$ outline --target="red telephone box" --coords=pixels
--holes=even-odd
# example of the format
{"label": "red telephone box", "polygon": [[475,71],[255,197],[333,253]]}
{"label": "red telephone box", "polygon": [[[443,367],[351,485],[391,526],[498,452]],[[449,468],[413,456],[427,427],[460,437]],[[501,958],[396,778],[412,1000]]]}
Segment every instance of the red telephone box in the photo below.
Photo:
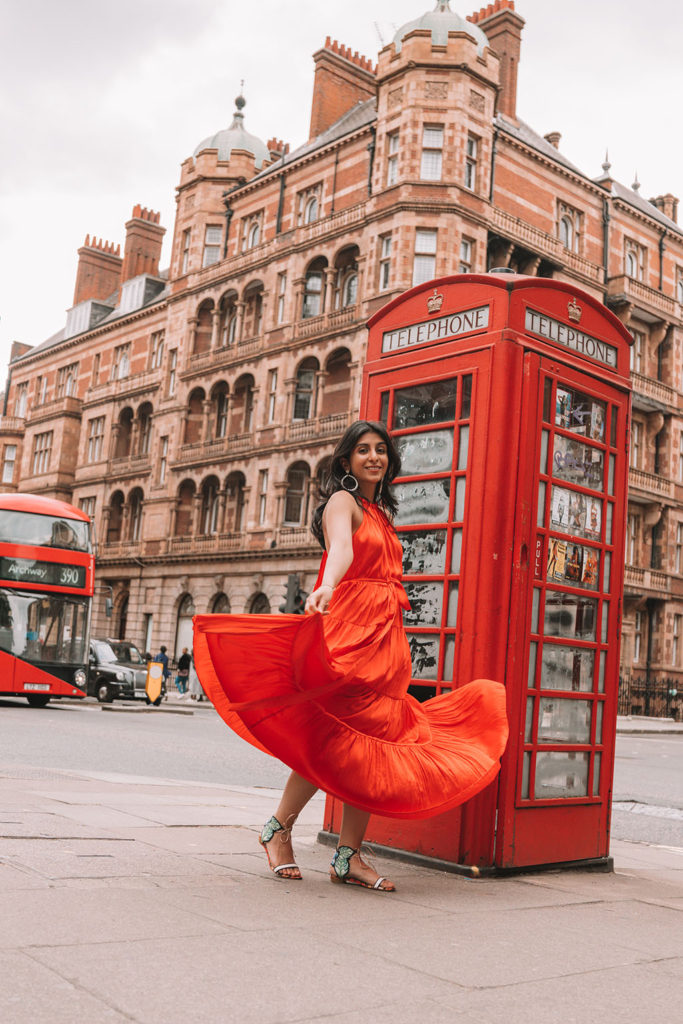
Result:
{"label": "red telephone box", "polygon": [[[404,616],[413,658],[413,693],[422,700],[481,677],[501,680],[507,688],[510,737],[499,779],[466,805],[433,819],[409,821],[372,817],[366,841],[443,862],[453,870],[475,874],[578,862],[609,867],[609,830],[617,704],[630,403],[629,334],[617,318],[596,300],[565,282],[495,273],[457,276],[418,286],[384,307],[371,319],[360,416],[386,422],[400,447],[403,467],[394,487],[401,506],[395,523],[404,547],[404,582],[413,609]],[[338,834],[341,816],[339,800],[327,798],[323,838]]]}

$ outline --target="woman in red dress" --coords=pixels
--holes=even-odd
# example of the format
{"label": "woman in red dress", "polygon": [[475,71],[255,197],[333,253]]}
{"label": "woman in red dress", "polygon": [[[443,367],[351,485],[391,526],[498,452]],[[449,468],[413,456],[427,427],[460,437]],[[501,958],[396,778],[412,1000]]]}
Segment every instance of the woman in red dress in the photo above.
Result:
{"label": "woman in red dress", "polygon": [[305,616],[196,616],[195,621],[195,663],[203,686],[224,720],[245,739],[293,768],[278,807],[259,836],[272,871],[281,878],[301,879],[291,848],[291,826],[319,787],[345,803],[338,846],[331,865],[330,879],[393,892],[394,885],[361,859],[360,848],[371,812],[389,817],[424,818],[447,811],[478,793],[495,777],[508,735],[504,687],[494,681],[478,680],[420,703],[407,693],[411,677],[411,660],[402,614],[409,605],[402,583],[402,548],[391,521],[398,508],[389,486],[400,470],[400,456],[383,424],[360,421],[349,427],[335,449],[322,501],[313,517],[312,530],[325,549],[317,582],[307,601]]}

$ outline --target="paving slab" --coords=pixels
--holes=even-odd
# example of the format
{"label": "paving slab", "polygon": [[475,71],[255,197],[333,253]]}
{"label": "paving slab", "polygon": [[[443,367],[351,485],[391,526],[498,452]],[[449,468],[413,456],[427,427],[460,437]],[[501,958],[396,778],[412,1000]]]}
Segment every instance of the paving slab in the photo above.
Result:
{"label": "paving slab", "polygon": [[[256,837],[280,796],[276,791],[101,773],[43,772],[26,768],[18,782],[0,771],[0,817],[12,831],[0,843],[0,968],[13,982],[0,990],[0,1023],[132,1021],[136,1024],[251,1024],[310,1024],[317,1021],[362,1024],[560,1024],[668,1021],[683,997],[680,937],[683,903],[683,850],[616,840],[611,848],[618,868],[614,874],[572,871],[475,880],[378,857],[375,867],[395,880],[399,891],[389,894],[329,884],[330,849],[316,842],[323,815],[323,797],[317,796],[301,817],[294,842],[304,881],[277,880],[269,871]],[[17,1017],[17,995],[24,1001]]]}
{"label": "paving slab", "polygon": [[508,985],[501,988],[471,991],[463,998],[468,1020],[475,1024],[528,1024],[531,1020],[547,1024],[629,1024],[667,1024],[677,1019],[680,995],[672,986],[672,978],[667,963],[647,962],[624,967],[588,971],[551,978],[545,981]]}
{"label": "paving slab", "polygon": [[0,986],[0,1020],[5,1024],[72,1024],[77,1021],[86,1024],[129,1024],[131,1018],[121,1014],[115,1009],[62,977],[58,973],[33,959],[29,954],[0,952],[0,975],[3,980]]}
{"label": "paving slab", "polygon": [[[261,933],[224,934],[211,940],[194,937],[180,943],[167,940],[152,941],[135,951],[125,943],[91,945],[70,950],[44,948],[35,952],[36,957],[66,978],[86,987],[98,998],[120,1008],[142,1024],[268,1024],[291,1024],[334,1014],[336,1010],[364,1012],[366,1022],[372,1022],[375,1009],[383,1010],[388,997],[396,1002],[399,993],[409,990],[412,1000],[432,1000],[441,995],[445,1004],[463,995],[456,987],[390,961],[382,947],[370,953],[339,944],[340,932],[332,928],[323,939],[280,919],[274,928],[273,919],[264,914]],[[153,965],[153,979],[141,972],[136,953]]]}

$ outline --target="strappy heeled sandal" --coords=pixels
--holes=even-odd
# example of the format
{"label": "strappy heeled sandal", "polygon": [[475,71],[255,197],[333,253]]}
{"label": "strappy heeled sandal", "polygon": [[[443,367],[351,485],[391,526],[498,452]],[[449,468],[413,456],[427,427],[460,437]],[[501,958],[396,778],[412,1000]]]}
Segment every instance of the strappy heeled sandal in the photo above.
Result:
{"label": "strappy heeled sandal", "polygon": [[[271,860],[268,845],[276,834],[281,833],[280,840],[287,841],[291,835],[291,828],[285,828],[276,817],[272,816],[264,826],[259,837],[259,842],[265,850],[269,868],[276,877],[288,880],[301,880],[302,876],[298,866],[295,862],[274,866]],[[286,876],[281,873],[287,870],[293,870],[298,873]]]}
{"label": "strappy heeled sandal", "polygon": [[357,853],[360,858],[360,852],[348,846],[338,846],[335,852],[331,864],[330,880],[334,883],[344,883],[386,892],[392,892],[396,890],[394,884],[384,876],[380,876],[374,883],[367,882],[355,876],[350,873],[350,858]]}

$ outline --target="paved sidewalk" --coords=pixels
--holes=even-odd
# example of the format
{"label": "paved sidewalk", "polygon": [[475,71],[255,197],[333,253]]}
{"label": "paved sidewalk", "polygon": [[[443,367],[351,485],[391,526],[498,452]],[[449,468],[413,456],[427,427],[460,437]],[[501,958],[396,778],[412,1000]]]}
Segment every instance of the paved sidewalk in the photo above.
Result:
{"label": "paved sidewalk", "polygon": [[643,716],[617,716],[617,733],[630,734],[679,734],[683,736],[683,722],[678,722],[671,718],[658,718]]}
{"label": "paved sidewalk", "polygon": [[295,844],[304,882],[277,881],[268,871],[256,835],[275,805],[274,791],[112,775],[6,768],[0,766],[0,1021],[4,1024],[108,1024],[127,1021],[142,1024],[281,1024],[299,1022],[310,1024],[590,1024],[667,1022],[676,1019],[683,994],[683,850],[615,842],[615,874],[576,871],[477,881],[392,861],[376,863],[399,887],[393,895],[331,885],[326,878],[331,851],[315,842],[322,819],[322,798],[316,798],[302,816]]}

